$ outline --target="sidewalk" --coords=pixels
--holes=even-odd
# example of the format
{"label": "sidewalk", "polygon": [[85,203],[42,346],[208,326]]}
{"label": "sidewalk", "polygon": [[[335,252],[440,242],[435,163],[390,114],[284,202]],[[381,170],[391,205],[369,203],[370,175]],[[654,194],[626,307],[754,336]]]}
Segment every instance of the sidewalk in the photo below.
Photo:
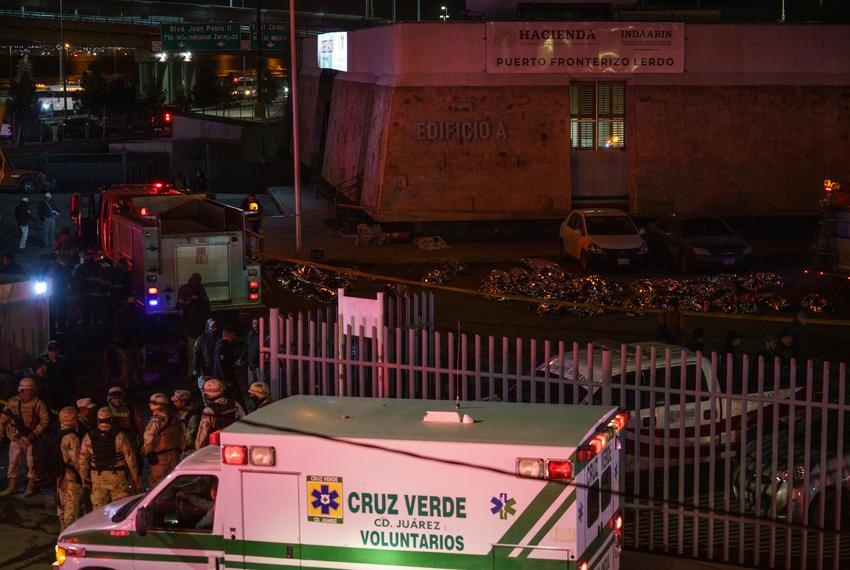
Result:
{"label": "sidewalk", "polygon": [[344,236],[326,224],[325,220],[333,215],[326,199],[317,197],[312,187],[304,187],[301,192],[302,226],[302,253],[298,254],[295,247],[295,200],[293,188],[287,187],[269,188],[269,194],[285,217],[264,220],[265,234],[265,250],[268,257],[310,259],[311,249],[322,249],[325,262],[344,264],[401,264],[424,263],[444,260],[449,258],[486,263],[516,261],[528,257],[544,257],[553,258],[558,255],[558,245],[556,237],[543,241],[449,243],[450,247],[438,250],[422,250],[412,243],[390,243],[384,246],[371,247],[355,245],[354,237]]}

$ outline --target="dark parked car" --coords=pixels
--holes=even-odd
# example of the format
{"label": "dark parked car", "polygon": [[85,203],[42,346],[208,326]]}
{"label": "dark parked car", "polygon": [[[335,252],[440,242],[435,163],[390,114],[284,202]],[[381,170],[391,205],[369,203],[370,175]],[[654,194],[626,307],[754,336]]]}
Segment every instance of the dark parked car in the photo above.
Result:
{"label": "dark parked car", "polygon": [[59,140],[72,139],[82,139],[86,138],[86,127],[88,123],[88,138],[101,138],[103,135],[103,129],[99,122],[83,117],[70,117],[64,121],[58,126],[57,135]]}
{"label": "dark parked car", "polygon": [[752,249],[747,242],[735,234],[725,221],[716,217],[683,217],[673,214],[660,218],[647,226],[647,235],[651,253],[672,260],[686,273],[699,268],[707,269],[711,268],[732,269],[748,268],[752,263]]}
{"label": "dark parked car", "polygon": [[[749,427],[743,454],[745,460],[735,457],[732,474],[732,492],[737,502],[743,492],[745,513],[769,518],[774,501],[778,520],[795,523],[804,522],[804,513],[810,525],[820,526],[821,483],[824,496],[824,527],[834,527],[837,504],[837,487],[841,485],[841,524],[843,529],[850,521],[850,473],[847,469],[850,453],[847,448],[850,438],[850,422],[845,419],[843,428],[843,449],[838,452],[838,426],[836,412],[830,412],[826,427],[825,475],[822,475],[821,436],[823,425],[823,412],[818,410],[812,412],[809,440],[809,461],[806,465],[805,408],[796,408],[793,429],[789,429],[789,417],[780,418],[778,425],[776,471],[773,471],[773,415],[765,412],[760,442],[757,427]],[[788,453],[789,433],[793,433],[793,456],[790,462]],[[759,450],[761,454],[761,479],[757,479],[756,468]],[[788,521],[788,506],[789,494],[791,499],[791,517]],[[741,483],[742,467],[744,484],[742,492]],[[760,503],[756,509],[756,497]],[[755,425],[756,418],[749,420]]]}

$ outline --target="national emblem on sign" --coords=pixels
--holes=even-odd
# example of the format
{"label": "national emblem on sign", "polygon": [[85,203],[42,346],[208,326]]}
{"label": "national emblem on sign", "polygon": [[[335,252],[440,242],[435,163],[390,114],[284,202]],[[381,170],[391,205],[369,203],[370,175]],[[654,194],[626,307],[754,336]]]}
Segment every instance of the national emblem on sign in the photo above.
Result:
{"label": "national emblem on sign", "polygon": [[320,522],[338,524],[343,523],[343,489],[341,477],[327,476],[307,476],[307,502],[308,520],[312,522]]}

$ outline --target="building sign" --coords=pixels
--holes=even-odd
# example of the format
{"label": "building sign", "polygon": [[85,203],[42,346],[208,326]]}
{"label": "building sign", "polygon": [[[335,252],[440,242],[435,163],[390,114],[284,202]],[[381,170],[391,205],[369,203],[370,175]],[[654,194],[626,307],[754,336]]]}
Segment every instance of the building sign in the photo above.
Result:
{"label": "building sign", "polygon": [[589,23],[559,22],[488,22],[487,26],[486,69],[487,73],[682,73],[684,69],[684,23],[639,23],[611,22]]}
{"label": "building sign", "polygon": [[347,71],[348,55],[347,51],[348,47],[347,32],[333,32],[318,35],[318,67],[322,69],[333,69],[341,71]]}
{"label": "building sign", "polygon": [[[262,23],[262,49],[286,49],[288,46],[288,24],[280,23]],[[256,49],[256,25],[252,23],[250,34],[250,49]]]}
{"label": "building sign", "polygon": [[239,50],[241,46],[241,33],[239,24],[229,23],[218,23],[196,24],[180,23],[182,24],[161,24],[161,37],[162,49],[169,51],[218,50]]}
{"label": "building sign", "polygon": [[507,130],[504,122],[491,122],[487,120],[479,121],[420,121],[415,123],[415,135],[418,140],[441,141],[467,141],[496,139],[501,140],[507,139]]}

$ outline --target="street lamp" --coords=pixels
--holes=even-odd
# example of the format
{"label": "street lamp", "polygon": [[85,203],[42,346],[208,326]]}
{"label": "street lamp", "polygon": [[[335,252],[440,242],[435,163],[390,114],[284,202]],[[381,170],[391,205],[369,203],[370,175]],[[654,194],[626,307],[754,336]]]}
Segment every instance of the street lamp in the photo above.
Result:
{"label": "street lamp", "polygon": [[443,22],[446,22],[450,17],[447,11],[447,6],[443,5],[439,8],[441,9],[441,13],[439,17]]}

